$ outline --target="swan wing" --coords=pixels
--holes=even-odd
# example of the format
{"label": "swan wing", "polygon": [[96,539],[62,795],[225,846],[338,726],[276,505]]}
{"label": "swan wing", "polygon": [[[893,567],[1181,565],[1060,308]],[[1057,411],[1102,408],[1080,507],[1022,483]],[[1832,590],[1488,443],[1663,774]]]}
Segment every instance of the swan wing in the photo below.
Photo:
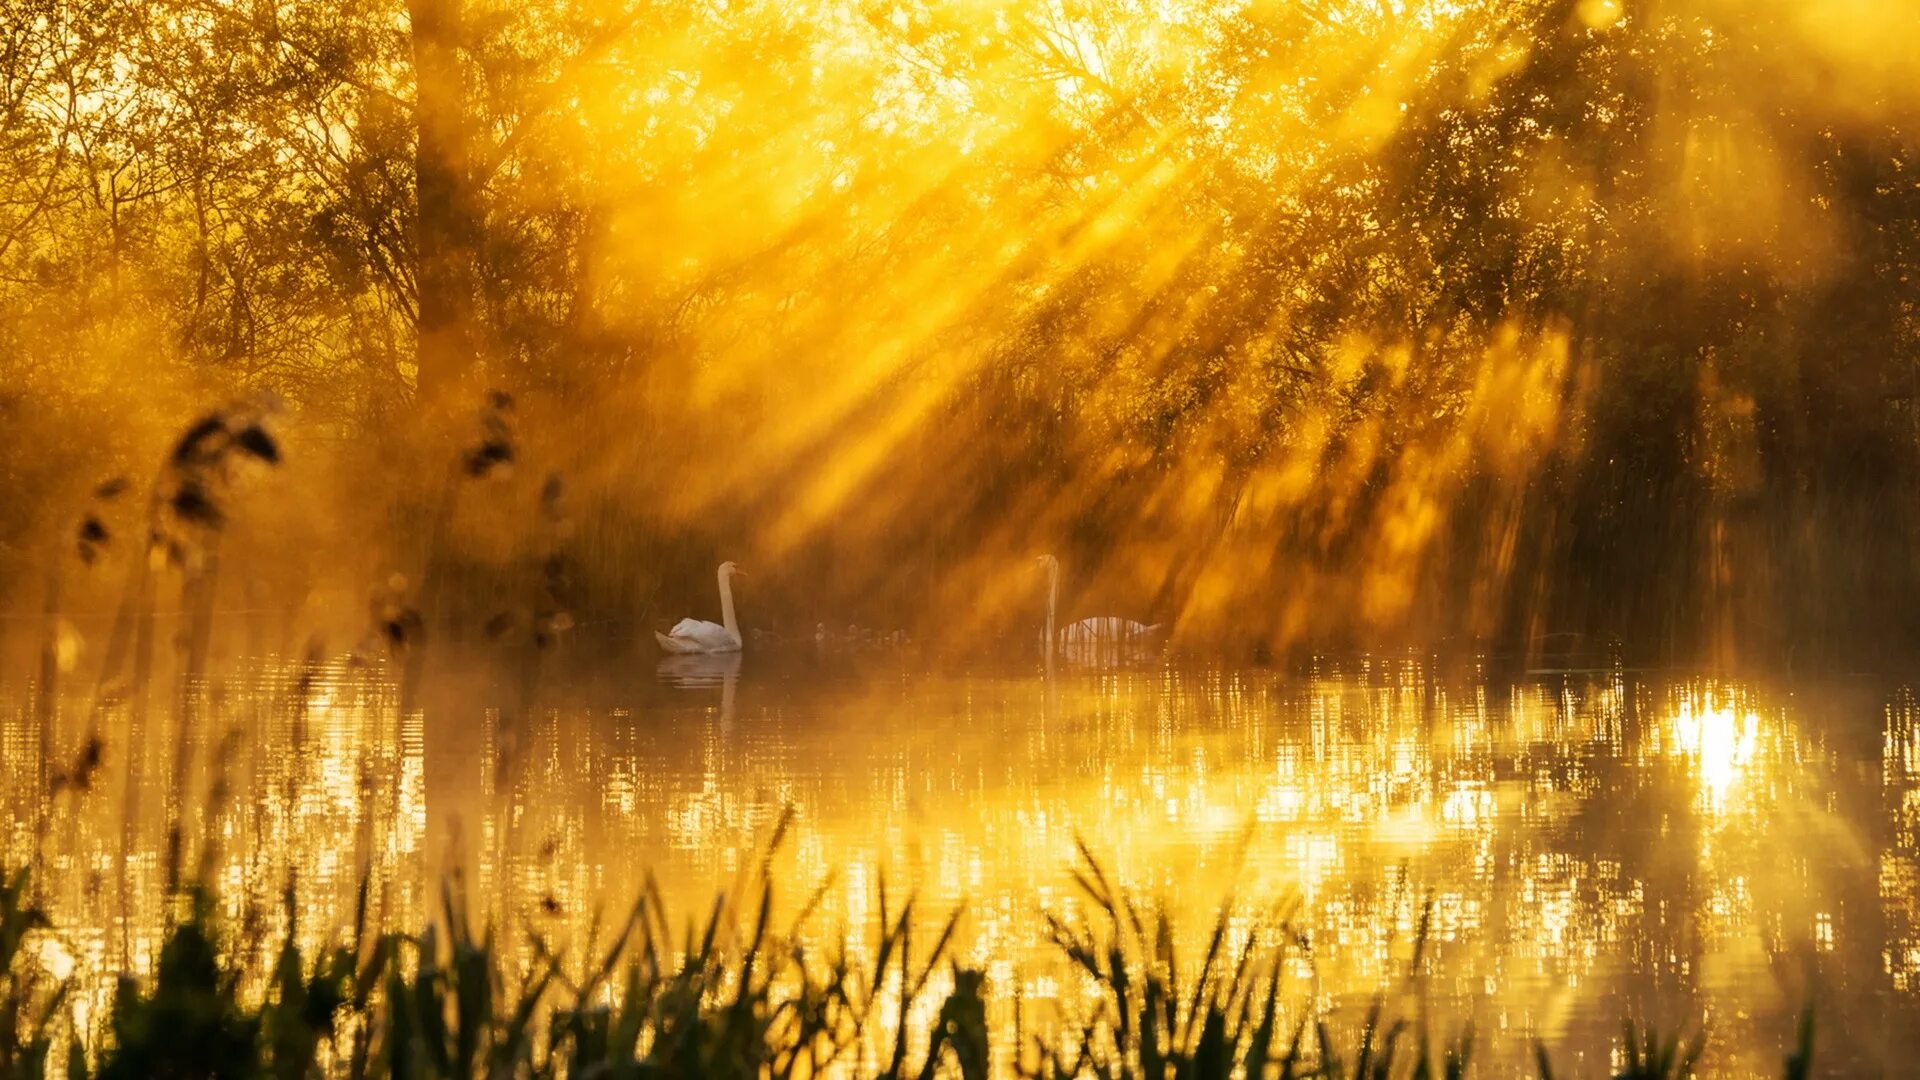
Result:
{"label": "swan wing", "polygon": [[680,621],[664,636],[656,635],[665,651],[681,653],[727,652],[741,649],[741,639],[720,624],[689,618]]}
{"label": "swan wing", "polygon": [[662,651],[671,654],[685,654],[697,651],[689,640],[671,637],[657,631],[653,634]]}
{"label": "swan wing", "polygon": [[1062,639],[1070,643],[1086,643],[1106,641],[1117,641],[1150,635],[1159,629],[1159,624],[1149,625],[1115,616],[1085,618],[1067,626],[1062,632]]}
{"label": "swan wing", "polygon": [[1130,634],[1129,621],[1112,616],[1086,618],[1069,625],[1062,633],[1063,639],[1071,643],[1078,643],[1117,640]]}

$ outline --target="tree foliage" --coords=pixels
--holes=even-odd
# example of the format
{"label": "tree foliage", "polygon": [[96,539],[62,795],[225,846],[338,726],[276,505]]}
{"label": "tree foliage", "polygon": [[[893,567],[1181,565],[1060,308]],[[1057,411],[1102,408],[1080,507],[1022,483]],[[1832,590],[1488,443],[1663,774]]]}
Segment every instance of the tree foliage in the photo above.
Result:
{"label": "tree foliage", "polygon": [[1521,638],[1572,627],[1680,650],[1781,647],[1818,629],[1910,634],[1915,452],[1916,75],[1893,0],[1829,11],[1806,0],[1246,0],[1240,3],[676,0],[357,0],[329,5],[221,0],[19,0],[0,32],[0,470],[28,508],[0,532],[19,562],[85,470],[144,452],[210,395],[267,389],[330,442],[433,455],[395,432],[438,430],[492,385],[520,395],[542,463],[570,476],[589,525],[575,551],[607,617],[648,619],[721,556],[780,567],[757,599],[767,625],[799,628],[840,612],[896,623],[913,597],[957,632],[1007,625],[1035,602],[1029,555],[1055,549],[1070,566],[1069,602],[1163,617],[1184,637],[1266,646],[1408,634]]}

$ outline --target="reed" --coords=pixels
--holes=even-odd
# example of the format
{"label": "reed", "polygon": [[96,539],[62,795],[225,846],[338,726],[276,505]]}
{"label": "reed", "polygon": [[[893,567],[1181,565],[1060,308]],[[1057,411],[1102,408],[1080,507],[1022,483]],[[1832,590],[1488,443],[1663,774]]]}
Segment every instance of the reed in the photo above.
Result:
{"label": "reed", "polygon": [[[776,886],[768,857],[742,889],[746,905],[723,897],[675,935],[660,890],[651,880],[617,925],[597,928],[578,955],[567,955],[533,933],[520,960],[495,926],[475,933],[459,879],[445,882],[438,917],[414,935],[376,928],[364,881],[345,939],[309,954],[298,945],[291,889],[286,934],[260,984],[216,919],[208,890],[190,885],[149,980],[121,975],[106,1025],[85,1039],[68,1008],[74,984],[45,970],[35,940],[54,928],[32,898],[26,868],[0,878],[0,1077],[261,1077],[569,1078],[592,1077],[802,1077],[823,1074],[881,1078],[984,1077],[1223,1080],[1238,1077],[1452,1080],[1469,1074],[1477,1044],[1471,1027],[1435,1043],[1415,981],[1425,930],[1406,978],[1380,989],[1356,1026],[1287,1003],[1284,962],[1305,944],[1284,928],[1230,951],[1224,910],[1196,967],[1182,970],[1169,918],[1124,895],[1084,850],[1079,885],[1091,903],[1084,918],[1048,920],[1061,958],[1093,980],[1080,1020],[1045,1031],[1015,1029],[1012,1047],[994,1047],[987,977],[949,954],[960,912],[949,915],[931,944],[915,945],[915,900],[892,905],[884,892],[860,950],[809,951],[800,934],[829,886],[823,883],[785,926],[773,925]],[[1620,1044],[1621,1080],[1671,1080],[1695,1075],[1705,1035],[1627,1022]],[[1810,1075],[1814,1028],[1809,1009],[1782,1072],[1790,1080]],[[930,1002],[937,982],[945,989],[926,1033],[916,1034],[909,1019]],[[1558,1076],[1545,1046],[1535,1046],[1541,1080]]]}
{"label": "reed", "polygon": [[1312,964],[1306,937],[1292,929],[1291,911],[1281,907],[1267,913],[1268,936],[1249,935],[1236,953],[1227,952],[1231,904],[1222,905],[1196,969],[1184,979],[1174,947],[1175,930],[1163,909],[1148,910],[1114,885],[1090,849],[1082,842],[1074,880],[1089,904],[1087,916],[1071,921],[1048,914],[1049,933],[1058,950],[1096,987],[1092,1019],[1070,1029],[1063,1043],[1033,1038],[1031,1062],[1023,1047],[1016,1068],[1024,1077],[1186,1077],[1225,1080],[1232,1077],[1460,1077],[1468,1070],[1475,1038],[1470,1026],[1438,1046],[1431,1040],[1425,998],[1418,985],[1431,911],[1423,913],[1406,976],[1375,994],[1357,1030],[1343,1040],[1329,1018],[1288,1003],[1284,985],[1288,958],[1297,954]]}
{"label": "reed", "polygon": [[[847,948],[817,957],[797,943],[825,888],[783,930],[772,927],[776,888],[764,860],[744,909],[722,898],[675,937],[660,890],[650,883],[615,930],[570,958],[533,935],[531,964],[516,961],[494,928],[475,934],[458,878],[446,883],[437,920],[414,935],[374,929],[364,882],[347,939],[310,956],[300,949],[291,890],[287,932],[263,989],[249,989],[247,965],[217,924],[209,891],[196,884],[183,892],[184,913],[168,930],[151,980],[120,977],[106,1028],[89,1054],[65,1005],[74,983],[52,977],[27,943],[52,927],[27,893],[28,871],[15,872],[0,891],[0,960],[5,961],[0,1077],[143,1077],[153,1076],[302,1077],[808,1076],[839,1066],[863,1075],[932,1077],[946,1068],[964,1077],[984,1077],[987,1051],[983,974],[954,965],[947,954],[958,912],[930,947],[914,948],[915,902],[882,906],[858,965]],[[940,1022],[926,1048],[915,1051],[908,1021],[944,964],[952,967],[953,987],[939,1005]],[[63,1034],[69,1051],[57,1070],[50,1051]]]}

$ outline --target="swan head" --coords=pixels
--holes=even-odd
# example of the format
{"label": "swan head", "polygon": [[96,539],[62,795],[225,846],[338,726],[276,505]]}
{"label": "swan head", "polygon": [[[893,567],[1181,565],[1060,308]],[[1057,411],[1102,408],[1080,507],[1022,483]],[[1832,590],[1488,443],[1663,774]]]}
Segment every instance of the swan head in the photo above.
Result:
{"label": "swan head", "polygon": [[744,572],[739,570],[734,562],[730,561],[721,563],[718,569],[719,576],[722,580],[738,576],[745,576]]}
{"label": "swan head", "polygon": [[1036,563],[1043,568],[1051,570],[1058,566],[1058,560],[1053,554],[1043,554],[1036,557]]}

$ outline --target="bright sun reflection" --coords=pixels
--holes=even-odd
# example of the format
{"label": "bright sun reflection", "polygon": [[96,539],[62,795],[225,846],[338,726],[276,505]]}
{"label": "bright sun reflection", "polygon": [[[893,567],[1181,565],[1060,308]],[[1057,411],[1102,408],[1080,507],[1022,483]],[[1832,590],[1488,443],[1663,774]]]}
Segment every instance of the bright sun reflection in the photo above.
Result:
{"label": "bright sun reflection", "polygon": [[1759,717],[1751,711],[1738,715],[1727,705],[1705,707],[1696,712],[1692,702],[1683,700],[1679,713],[1671,723],[1676,748],[1694,761],[1701,789],[1701,805],[1710,812],[1724,812],[1731,789],[1747,775],[1754,760],[1759,726]]}

